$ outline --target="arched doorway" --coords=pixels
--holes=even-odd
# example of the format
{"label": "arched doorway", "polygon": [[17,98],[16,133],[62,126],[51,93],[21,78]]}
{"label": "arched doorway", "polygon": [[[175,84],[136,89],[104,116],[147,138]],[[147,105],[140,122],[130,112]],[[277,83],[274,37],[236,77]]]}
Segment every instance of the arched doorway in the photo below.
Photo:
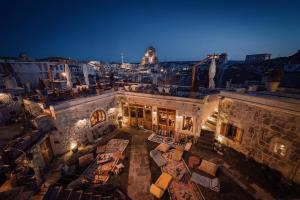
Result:
{"label": "arched doorway", "polygon": [[92,127],[105,121],[106,120],[106,116],[105,111],[104,111],[100,109],[98,110],[97,110],[91,115],[90,119],[91,127]]}

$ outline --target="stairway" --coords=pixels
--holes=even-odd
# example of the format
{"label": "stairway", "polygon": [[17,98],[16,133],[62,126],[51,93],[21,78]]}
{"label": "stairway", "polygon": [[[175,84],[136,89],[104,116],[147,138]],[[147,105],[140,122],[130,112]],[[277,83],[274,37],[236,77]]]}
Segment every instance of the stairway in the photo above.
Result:
{"label": "stairway", "polygon": [[216,111],[210,116],[209,116],[207,120],[203,126],[202,125],[202,130],[206,130],[208,131],[215,132],[216,128],[217,119],[218,115],[218,112]]}
{"label": "stairway", "polygon": [[214,141],[215,137],[216,125],[217,121],[218,113],[216,110],[212,115],[208,117],[208,118],[204,125],[202,126],[201,131],[200,137],[199,139],[198,146],[199,146],[206,149],[213,150],[214,148]]}

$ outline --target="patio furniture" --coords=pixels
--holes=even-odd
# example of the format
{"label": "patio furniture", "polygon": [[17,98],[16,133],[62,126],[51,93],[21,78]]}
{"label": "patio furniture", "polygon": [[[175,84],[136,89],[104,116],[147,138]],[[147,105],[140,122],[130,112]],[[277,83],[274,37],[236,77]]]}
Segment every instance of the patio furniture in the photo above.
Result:
{"label": "patio furniture", "polygon": [[114,174],[118,175],[119,174],[120,174],[125,167],[121,162],[120,164],[116,165],[114,169],[113,170]]}
{"label": "patio furniture", "polygon": [[202,161],[198,169],[210,175],[215,176],[216,172],[218,168],[219,167],[215,164],[211,162],[206,160],[202,160]]}
{"label": "patio furniture", "polygon": [[87,154],[78,158],[79,164],[80,168],[81,167],[85,166],[89,164],[94,160],[94,156],[93,153],[88,153],[90,154]]}
{"label": "patio furniture", "polygon": [[170,145],[163,143],[162,143],[158,145],[155,149],[165,153],[172,147]]}
{"label": "patio furniture", "polygon": [[194,168],[200,164],[200,159],[198,157],[194,156],[190,156],[188,160],[188,167],[193,169]]}
{"label": "patio furniture", "polygon": [[181,146],[177,146],[175,149],[175,150],[172,155],[172,159],[176,161],[181,161],[183,155],[183,151],[184,152],[182,147]]}
{"label": "patio furniture", "polygon": [[150,156],[159,167],[163,166],[167,163],[165,159],[162,157],[161,152],[155,149],[151,151],[150,152]]}
{"label": "patio furniture", "polygon": [[156,198],[160,199],[163,195],[165,191],[166,191],[172,180],[172,176],[170,174],[163,172],[160,177],[159,177],[155,183],[156,184],[151,184],[150,191],[150,193],[154,195]]}
{"label": "patio furniture", "polygon": [[196,173],[192,173],[191,181],[202,186],[210,189],[216,192],[219,192],[220,190],[220,183],[218,178],[214,178],[212,179],[201,175]]}
{"label": "patio furniture", "polygon": [[97,146],[96,154],[101,154],[105,152],[105,150],[106,146],[104,145],[100,145],[102,146]]}
{"label": "patio furniture", "polygon": [[109,158],[104,159],[100,160],[97,160],[97,164],[102,164],[113,161],[113,158],[111,157]]}
{"label": "patio furniture", "polygon": [[188,144],[187,142],[184,148],[184,151],[189,151],[192,145],[192,142],[188,142]]}

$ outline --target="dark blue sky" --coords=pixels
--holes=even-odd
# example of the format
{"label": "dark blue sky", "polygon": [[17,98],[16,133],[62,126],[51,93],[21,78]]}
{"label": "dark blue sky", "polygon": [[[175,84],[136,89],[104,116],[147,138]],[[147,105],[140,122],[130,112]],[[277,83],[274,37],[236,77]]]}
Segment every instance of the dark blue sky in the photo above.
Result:
{"label": "dark blue sky", "polygon": [[155,46],[159,59],[164,61],[173,60],[199,60],[209,53],[227,52],[230,59],[244,59],[246,54],[271,52],[273,57],[290,55],[300,49],[300,1],[284,0],[280,1],[272,0],[232,1],[228,0],[220,1],[216,0],[212,1],[164,0],[159,1],[153,0],[146,1],[140,0],[133,1],[129,0],[84,1],[74,0],[65,1],[21,0],[0,0],[0,56],[15,56],[22,52],[32,57],[63,56],[78,59],[96,59],[106,61],[120,61],[120,53],[124,51],[126,62],[139,62],[147,46],[151,45]]}

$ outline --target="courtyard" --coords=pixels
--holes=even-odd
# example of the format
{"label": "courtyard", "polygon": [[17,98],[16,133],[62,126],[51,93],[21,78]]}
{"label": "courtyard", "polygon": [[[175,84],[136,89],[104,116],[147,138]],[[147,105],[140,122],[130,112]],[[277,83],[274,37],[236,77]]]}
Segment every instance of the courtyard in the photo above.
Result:
{"label": "courtyard", "polygon": [[[276,199],[288,194],[266,187],[266,190],[262,189],[270,180],[265,180],[254,179],[255,175],[252,173],[261,173],[262,169],[253,169],[251,161],[244,160],[236,155],[231,151],[227,152],[222,156],[212,151],[201,148],[196,144],[188,151],[184,152],[183,157],[184,162],[187,163],[190,156],[195,156],[213,162],[219,166],[216,176],[219,180],[220,184],[220,192],[216,192],[200,185],[195,186],[199,189],[200,195],[200,199],[230,199],[234,198],[243,199],[254,199],[255,195],[267,199],[272,199],[274,194]],[[116,130],[100,144],[108,143],[112,139],[128,140],[129,142],[123,153],[124,159],[121,161],[124,166],[122,172],[116,175],[111,175],[104,185],[112,185],[119,189],[131,199],[155,199],[149,191],[151,184],[157,180],[161,174],[162,170],[149,155],[150,151],[156,148],[159,144],[148,140],[148,137],[154,132],[146,130],[141,130],[130,128],[124,128]],[[73,174],[62,175],[50,184],[57,186],[71,187],[75,190],[81,190],[92,191],[93,185],[91,182],[75,186],[72,183],[85,173],[90,166],[76,168]],[[89,150],[81,148],[75,153],[69,153],[69,158],[61,162],[67,162],[69,166],[76,165],[78,157],[92,152],[96,153],[96,148],[89,147]],[[234,169],[238,174],[243,173],[243,180],[239,181],[230,175],[230,169]],[[175,191],[168,189],[161,199],[174,199],[174,194],[169,194]],[[289,197],[292,198],[299,194],[287,188],[281,188],[291,192]],[[191,173],[194,172],[201,174],[205,174],[196,168],[194,169],[189,169]],[[248,185],[258,184],[256,191]],[[238,159],[229,159],[233,156]],[[185,199],[193,199],[188,196]],[[184,187],[192,187],[192,185]],[[168,151],[173,152],[172,149]],[[50,169],[50,173],[53,174]],[[47,176],[45,182],[47,182]]]}

